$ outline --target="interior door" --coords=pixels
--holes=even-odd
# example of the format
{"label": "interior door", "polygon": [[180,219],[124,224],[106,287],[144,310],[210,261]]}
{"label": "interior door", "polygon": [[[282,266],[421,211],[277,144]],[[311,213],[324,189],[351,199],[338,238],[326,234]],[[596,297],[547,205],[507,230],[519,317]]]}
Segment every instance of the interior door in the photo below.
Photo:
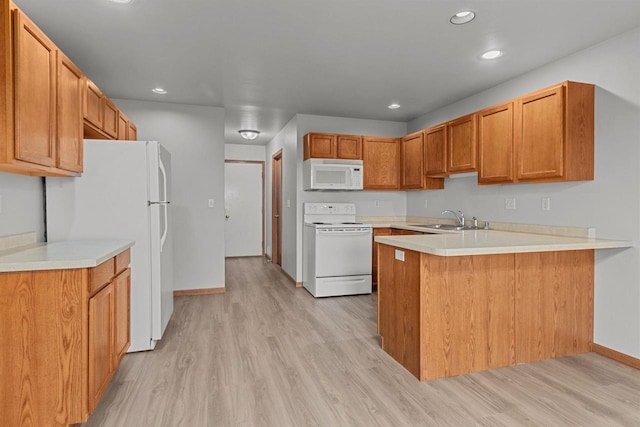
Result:
{"label": "interior door", "polygon": [[282,238],[282,154],[282,150],[280,150],[272,157],[272,262],[278,265],[282,266],[281,246]]}
{"label": "interior door", "polygon": [[262,256],[263,252],[263,223],[264,213],[263,202],[263,176],[264,162],[256,161],[225,161],[225,208],[226,212],[225,233],[225,257]]}

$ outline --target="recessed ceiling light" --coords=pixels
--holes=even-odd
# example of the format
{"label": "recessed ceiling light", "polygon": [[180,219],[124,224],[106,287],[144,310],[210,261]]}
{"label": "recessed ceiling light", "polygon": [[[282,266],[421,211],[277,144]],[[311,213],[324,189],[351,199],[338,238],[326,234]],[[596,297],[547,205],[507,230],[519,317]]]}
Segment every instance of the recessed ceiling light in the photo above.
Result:
{"label": "recessed ceiling light", "polygon": [[132,0],[110,0],[111,2],[121,4],[126,4],[131,3]]}
{"label": "recessed ceiling light", "polygon": [[260,132],[256,130],[247,129],[243,129],[238,131],[242,138],[246,140],[252,140],[256,139]]}
{"label": "recessed ceiling light", "polygon": [[161,88],[158,87],[158,88],[151,89],[153,90],[151,91],[157,94],[163,94],[161,95],[167,94],[167,91],[165,89]]}
{"label": "recessed ceiling light", "polygon": [[472,21],[475,17],[475,12],[468,10],[464,11],[461,11],[455,14],[450,18],[450,22],[455,25],[460,25],[465,24]]}
{"label": "recessed ceiling light", "polygon": [[396,103],[389,104],[387,108],[392,109],[399,109],[401,107],[400,104]]}
{"label": "recessed ceiling light", "polygon": [[489,60],[498,58],[502,56],[503,54],[503,52],[499,50],[491,50],[482,54],[481,56],[483,59],[487,59]]}

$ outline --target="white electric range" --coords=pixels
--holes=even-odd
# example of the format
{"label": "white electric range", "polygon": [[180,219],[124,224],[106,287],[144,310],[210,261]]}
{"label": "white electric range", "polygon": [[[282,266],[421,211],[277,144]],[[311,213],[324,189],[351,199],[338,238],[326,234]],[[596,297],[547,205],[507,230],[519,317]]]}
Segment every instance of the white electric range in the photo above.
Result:
{"label": "white electric range", "polygon": [[372,292],[372,225],[356,222],[356,209],[354,203],[304,203],[303,260],[303,286],[315,297],[367,294]]}

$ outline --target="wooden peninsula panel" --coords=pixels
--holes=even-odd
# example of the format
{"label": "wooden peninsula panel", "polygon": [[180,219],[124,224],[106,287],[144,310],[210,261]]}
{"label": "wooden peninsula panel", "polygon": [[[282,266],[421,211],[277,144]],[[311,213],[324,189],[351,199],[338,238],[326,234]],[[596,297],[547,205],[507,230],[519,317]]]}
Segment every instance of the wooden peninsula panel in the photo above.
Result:
{"label": "wooden peninsula panel", "polygon": [[583,251],[549,252],[521,254],[515,256],[517,284],[516,291],[516,348],[518,349],[516,363],[524,363],[592,351],[593,338],[594,250]]}
{"label": "wooden peninsula panel", "polygon": [[378,243],[378,327],[383,349],[420,380],[435,379],[591,351],[593,343],[593,314],[594,250],[455,256],[439,256]]}

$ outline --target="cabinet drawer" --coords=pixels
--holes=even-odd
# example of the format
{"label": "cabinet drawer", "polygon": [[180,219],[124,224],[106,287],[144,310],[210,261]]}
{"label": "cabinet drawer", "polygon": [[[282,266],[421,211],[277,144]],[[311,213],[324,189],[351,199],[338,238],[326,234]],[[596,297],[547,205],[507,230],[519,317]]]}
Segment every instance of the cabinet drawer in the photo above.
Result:
{"label": "cabinet drawer", "polygon": [[89,287],[89,292],[91,296],[105,285],[110,282],[114,275],[115,261],[115,257],[104,262],[96,267],[91,269]]}
{"label": "cabinet drawer", "polygon": [[130,265],[131,259],[130,249],[126,249],[128,250],[122,252],[115,257],[115,268],[114,273],[117,274],[124,270]]}

